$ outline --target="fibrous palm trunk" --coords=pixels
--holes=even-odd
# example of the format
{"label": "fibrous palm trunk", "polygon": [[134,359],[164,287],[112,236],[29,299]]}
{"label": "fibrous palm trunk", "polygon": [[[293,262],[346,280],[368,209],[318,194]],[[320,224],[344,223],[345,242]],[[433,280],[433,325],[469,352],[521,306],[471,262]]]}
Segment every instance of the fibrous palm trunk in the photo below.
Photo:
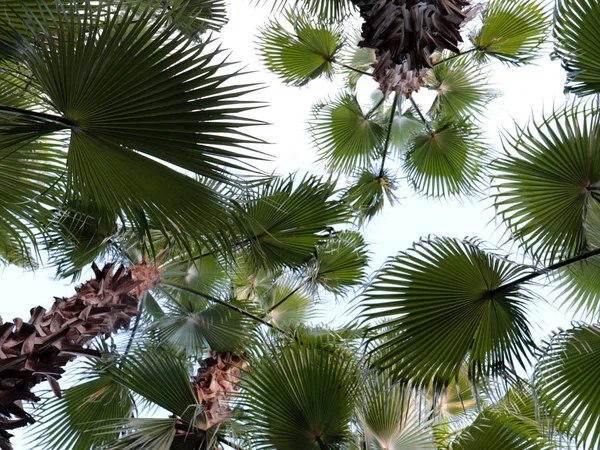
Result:
{"label": "fibrous palm trunk", "polygon": [[107,337],[121,328],[128,328],[132,317],[139,313],[138,307],[140,296],[160,281],[160,271],[155,262],[148,264],[144,262],[131,268],[121,267],[113,273],[114,264],[107,265],[101,270],[93,263],[95,277],[76,288],[76,294],[68,298],[57,298],[49,312],[40,306],[33,308],[28,323],[19,318],[4,324],[0,318],[0,449],[5,450],[11,449],[8,430],[18,428],[34,422],[34,418],[23,409],[22,401],[40,401],[32,391],[33,387],[47,379],[56,395],[60,395],[60,389],[56,380],[60,378],[67,363],[79,355],[100,356],[98,352],[88,347],[91,342],[97,336]]}
{"label": "fibrous palm trunk", "polygon": [[380,84],[381,90],[387,93],[393,90],[408,97],[420,87],[428,70],[432,65],[431,55],[436,51],[449,50],[458,53],[457,45],[461,41],[460,28],[466,17],[466,9],[471,2],[464,0],[351,0],[359,9],[364,22],[362,28],[362,39],[359,46],[375,49],[377,58],[375,66],[374,77]]}

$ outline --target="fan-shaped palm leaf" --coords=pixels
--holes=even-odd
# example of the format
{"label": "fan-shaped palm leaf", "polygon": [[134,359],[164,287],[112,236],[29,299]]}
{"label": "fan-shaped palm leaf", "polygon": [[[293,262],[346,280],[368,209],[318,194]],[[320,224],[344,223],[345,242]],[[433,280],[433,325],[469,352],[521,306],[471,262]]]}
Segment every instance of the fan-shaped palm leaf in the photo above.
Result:
{"label": "fan-shaped palm leaf", "polygon": [[447,117],[458,121],[470,116],[480,116],[487,103],[494,97],[494,93],[490,90],[488,76],[475,66],[468,64],[447,63],[434,66],[431,77],[427,80],[430,85],[437,93],[436,97],[430,109],[430,116],[435,117]]}
{"label": "fan-shaped palm leaf", "polygon": [[[101,436],[105,434],[111,435],[120,434],[119,438],[112,441],[109,448],[112,450],[134,450],[138,449],[157,450],[170,450],[177,432],[177,418],[125,418],[122,420],[116,421],[98,429],[97,433]],[[192,437],[186,436],[189,439],[196,442]]]}
{"label": "fan-shaped palm leaf", "polygon": [[317,245],[332,226],[347,221],[347,211],[344,205],[332,198],[335,192],[335,185],[329,181],[322,181],[313,177],[306,177],[295,186],[293,177],[276,180],[261,187],[252,198],[239,205],[239,209],[242,211],[240,227],[243,231],[245,240],[244,244],[249,260],[254,267],[287,265],[291,267],[301,265],[309,260],[314,253]]}
{"label": "fan-shaped palm leaf", "polygon": [[383,126],[374,119],[366,116],[361,109],[356,98],[350,94],[345,94],[339,96],[331,102],[316,105],[313,109],[313,117],[310,123],[310,130],[315,144],[320,151],[322,160],[324,160],[330,170],[346,174],[351,174],[359,167],[369,166],[380,153],[385,137],[386,132]]}
{"label": "fan-shaped palm leaf", "polygon": [[279,327],[284,328],[300,324],[314,316],[314,302],[312,296],[308,294],[304,283],[299,284],[294,282],[292,277],[284,277],[277,282],[265,295],[261,297],[261,303],[264,309],[268,312],[267,319]]}
{"label": "fan-shaped palm leaf", "polygon": [[305,18],[288,15],[288,20],[293,24],[293,33],[287,30],[281,23],[276,20],[271,21],[264,29],[260,30],[259,41],[259,48],[263,59],[268,68],[280,77],[285,83],[300,86],[304,85],[323,74],[330,77],[333,71],[332,63],[343,44],[342,34],[338,30],[307,21]]}
{"label": "fan-shaped palm leaf", "polygon": [[219,31],[227,22],[226,9],[226,4],[224,0],[172,0],[168,2],[169,13],[174,19],[176,23],[183,32],[193,37],[197,36],[209,30]]}
{"label": "fan-shaped palm leaf", "polygon": [[243,389],[247,420],[252,424],[251,432],[255,435],[253,446],[257,448],[298,449],[339,448],[349,441],[349,422],[352,417],[358,390],[358,366],[348,355],[316,345],[289,344],[266,344],[259,359],[251,362],[251,371],[243,375],[241,385]]}
{"label": "fan-shaped palm leaf", "polygon": [[600,92],[600,78],[598,74],[600,67],[600,59],[596,51],[600,42],[600,38],[597,31],[600,23],[600,3],[596,0],[561,0],[556,2],[554,35],[555,41],[555,55],[561,59],[563,66],[567,72],[567,82],[566,89],[581,95],[596,94]]}
{"label": "fan-shaped palm leaf", "polygon": [[411,138],[426,131],[426,127],[422,121],[415,117],[412,110],[410,109],[402,114],[399,113],[394,115],[391,129],[389,146],[392,153],[398,156],[403,155],[409,146]]}
{"label": "fan-shaped palm leaf", "polygon": [[587,448],[596,448],[600,442],[600,382],[600,329],[593,325],[582,325],[574,328],[556,333],[550,341],[547,349],[538,363],[536,371],[537,388],[540,403],[549,409],[555,419],[566,426],[570,434],[578,437],[579,442],[584,443]]}
{"label": "fan-shaped palm leaf", "polygon": [[376,449],[424,450],[422,449],[433,448],[431,422],[425,416],[428,412],[419,403],[421,399],[410,387],[394,383],[392,379],[385,374],[370,373],[368,376],[363,398],[358,407],[358,417],[366,438],[376,445]]}
{"label": "fan-shaped palm leaf", "polygon": [[411,138],[405,156],[404,168],[408,179],[415,190],[424,195],[434,197],[448,197],[475,194],[481,190],[484,182],[485,146],[480,139],[480,133],[474,126],[467,123],[445,123],[438,126],[430,132],[424,132]]}
{"label": "fan-shaped palm leaf", "polygon": [[37,425],[33,436],[37,448],[54,449],[88,450],[115,439],[119,434],[120,430],[113,430],[113,433],[97,433],[97,430],[106,426],[112,421],[128,417],[132,414],[134,407],[134,402],[131,394],[128,389],[116,382],[107,375],[81,382],[63,392],[62,398],[51,398],[42,405],[39,414],[41,420]]}
{"label": "fan-shaped palm leaf", "polygon": [[445,386],[455,378],[464,361],[468,360],[471,377],[502,371],[505,363],[518,362],[523,365],[527,361],[533,347],[527,316],[529,297],[520,287],[503,286],[526,272],[526,268],[489,253],[485,253],[474,242],[443,238],[418,242],[414,247],[390,260],[376,278],[366,295],[364,316],[371,319],[386,318],[383,323],[372,327],[380,341],[377,348],[379,355],[374,363],[377,366],[393,366],[398,378],[426,384],[434,377]]}
{"label": "fan-shaped palm leaf", "polygon": [[351,205],[352,209],[356,211],[358,222],[362,224],[368,222],[383,209],[386,199],[391,206],[398,200],[394,192],[397,187],[396,180],[391,174],[389,169],[384,170],[383,176],[379,176],[380,169],[363,170],[352,182],[352,184],[346,190],[344,199]]}
{"label": "fan-shaped palm leaf", "polygon": [[[147,230],[147,220],[156,221],[162,228],[177,232],[182,228],[198,235],[214,232],[214,228],[196,231],[215,221],[223,209],[216,194],[146,157],[149,156],[215,179],[227,180],[226,167],[239,167],[240,147],[255,140],[240,131],[240,127],[257,123],[239,116],[251,106],[237,98],[249,89],[244,86],[222,85],[232,76],[216,74],[222,64],[214,62],[220,50],[207,50],[211,43],[196,44],[176,31],[176,24],[168,24],[169,17],[157,15],[158,5],[143,7],[137,2],[123,2],[110,9],[105,2],[80,6],[67,5],[55,14],[40,7],[40,21],[28,21],[30,42],[21,37],[19,56],[24,68],[31,72],[31,82],[43,95],[45,109],[53,114],[44,116],[44,123],[25,124],[5,131],[3,139],[25,139],[51,131],[48,126],[72,129],[69,155],[69,188],[72,196],[81,197],[84,204],[91,201],[116,214],[123,214],[140,227]],[[13,117],[23,122],[35,115],[40,122],[43,113],[11,110]],[[192,193],[198,194],[194,208],[181,199]],[[162,178],[161,186],[173,185],[172,195],[168,196],[153,177]],[[192,212],[201,206],[213,211],[209,215]],[[134,183],[131,178],[139,172]]]}
{"label": "fan-shaped palm leaf", "polygon": [[344,294],[352,287],[357,286],[363,283],[366,275],[365,271],[369,260],[366,243],[361,234],[353,231],[345,231],[334,235],[317,247],[316,257],[308,271],[312,282],[319,285],[328,291],[336,295]]}
{"label": "fan-shaped palm leaf", "polygon": [[489,55],[505,63],[517,65],[525,64],[536,58],[538,50],[546,38],[551,25],[549,4],[543,0],[492,0],[487,5],[482,14],[483,25],[477,33],[470,37],[477,50],[476,59],[485,60]]}
{"label": "fan-shaped palm leaf", "polygon": [[500,214],[515,236],[530,254],[543,261],[550,261],[562,257],[575,255],[583,251],[589,246],[585,226],[586,215],[595,199],[600,180],[600,151],[596,143],[600,136],[600,126],[597,116],[588,109],[569,108],[555,113],[540,123],[534,122],[525,129],[517,128],[515,135],[507,138],[505,142],[505,154],[495,162],[496,205]]}

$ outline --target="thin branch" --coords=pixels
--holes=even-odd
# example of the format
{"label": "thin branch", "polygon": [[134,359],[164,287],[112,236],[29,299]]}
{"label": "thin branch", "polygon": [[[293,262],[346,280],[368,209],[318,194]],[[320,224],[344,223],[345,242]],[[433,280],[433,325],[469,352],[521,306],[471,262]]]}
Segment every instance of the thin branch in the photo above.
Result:
{"label": "thin branch", "polygon": [[384,102],[386,99],[386,95],[384,94],[383,93],[382,97],[374,107],[369,110],[365,116],[365,119],[369,119]]}
{"label": "thin branch", "polygon": [[160,285],[167,286],[199,296],[209,301],[217,304],[239,313],[253,320],[269,327],[279,332],[280,333],[293,338],[293,335],[286,331],[270,323],[259,317],[252,314],[245,310],[226,302],[201,292],[189,287],[163,280]]}
{"label": "thin branch", "polygon": [[564,267],[568,266],[577,262],[585,260],[595,256],[600,255],[600,248],[597,248],[581,254],[577,256],[564,260],[533,272],[518,279],[500,286],[489,293],[490,296],[509,290],[521,284]]}
{"label": "thin branch", "polygon": [[149,293],[145,292],[142,298],[139,303],[138,314],[136,318],[135,317],[135,322],[130,336],[126,347],[122,356],[121,360],[122,364],[129,353],[133,344],[141,319],[144,307],[146,297]]}
{"label": "thin branch", "polygon": [[274,310],[282,304],[302,288],[309,282],[307,281],[304,282],[299,285],[281,300],[273,306],[271,307],[267,310],[267,314],[271,313]]}
{"label": "thin branch", "polygon": [[426,127],[429,133],[433,136],[434,132],[429,123],[424,116],[421,111],[417,104],[411,96],[410,99],[411,103],[415,109],[421,120]]}
{"label": "thin branch", "polygon": [[347,69],[361,74],[373,77],[374,75],[371,73],[367,72],[339,62],[335,60],[331,60],[330,62],[331,62]]}
{"label": "thin branch", "polygon": [[384,175],[384,168],[387,155],[391,138],[391,134],[393,123],[396,113],[396,111],[399,99],[399,92],[396,92],[394,98],[390,114],[388,125],[387,133],[383,151],[382,156],[381,168],[379,174],[379,178],[382,178]]}
{"label": "thin branch", "polygon": [[477,47],[475,47],[460,53],[457,53],[445,59],[439,61],[433,64],[433,68],[434,67],[440,64],[448,62],[455,59],[459,57],[476,51],[479,50]]}
{"label": "thin branch", "polygon": [[51,121],[70,127],[73,125],[69,120],[63,117],[50,114],[32,111],[3,105],[0,105],[0,113],[3,112],[12,114],[25,115],[35,117],[42,119],[46,121]]}

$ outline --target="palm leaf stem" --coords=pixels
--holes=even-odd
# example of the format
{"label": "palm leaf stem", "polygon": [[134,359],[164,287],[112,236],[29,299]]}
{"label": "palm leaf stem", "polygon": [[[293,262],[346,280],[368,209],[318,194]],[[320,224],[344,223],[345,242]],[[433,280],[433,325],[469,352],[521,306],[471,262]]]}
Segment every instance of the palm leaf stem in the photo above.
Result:
{"label": "palm leaf stem", "polygon": [[474,47],[470,49],[463,52],[457,53],[447,58],[441,60],[433,64],[433,67],[437,66],[437,65],[445,63],[467,54],[472,53],[480,49],[477,48],[479,47]]}
{"label": "palm leaf stem", "polygon": [[37,117],[42,119],[56,122],[66,126],[68,128],[74,125],[67,119],[63,117],[51,114],[38,112],[4,105],[0,105],[0,113],[4,112],[13,114],[24,115],[32,117]]}
{"label": "palm leaf stem", "polygon": [[332,59],[330,62],[334,64],[336,64],[349,70],[365,75],[373,77],[374,76],[373,74],[345,64]]}
{"label": "palm leaf stem", "polygon": [[135,319],[135,322],[132,329],[127,345],[122,356],[120,367],[122,368],[122,364],[125,360],[131,349],[138,329],[140,321],[143,311],[145,302],[144,301],[146,297],[146,293],[144,293],[139,303],[138,310],[138,314]]}
{"label": "palm leaf stem", "polygon": [[271,307],[267,310],[267,314],[268,314],[280,306],[287,300],[302,288],[308,284],[308,280],[306,280],[306,281],[300,284],[282,299],[273,306]]}
{"label": "palm leaf stem", "polygon": [[161,281],[161,285],[168,286],[203,298],[209,301],[227,308],[275,330],[282,334],[293,338],[292,334],[270,323],[259,317],[254,315],[247,311],[236,306],[186,286],[176,283],[164,281]]}
{"label": "palm leaf stem", "polygon": [[423,123],[426,127],[428,131],[432,136],[433,137],[434,136],[434,132],[429,123],[424,116],[421,111],[417,104],[411,96],[410,99],[412,105],[415,109],[419,117]]}
{"label": "palm leaf stem", "polygon": [[382,97],[373,108],[370,109],[365,116],[365,119],[369,120],[371,116],[376,112],[386,99],[386,95],[384,94]]}
{"label": "palm leaf stem", "polygon": [[521,284],[551,272],[578,262],[586,260],[595,256],[600,255],[600,248],[597,248],[573,257],[548,266],[544,268],[535,271],[529,274],[519,278],[513,281],[500,286],[489,293],[490,297],[518,286]]}
{"label": "palm leaf stem", "polygon": [[384,174],[384,168],[390,142],[392,127],[394,120],[399,99],[399,92],[396,90],[391,110],[390,115],[387,131],[386,139],[382,155],[382,159],[381,166],[379,174],[379,179],[383,178]]}

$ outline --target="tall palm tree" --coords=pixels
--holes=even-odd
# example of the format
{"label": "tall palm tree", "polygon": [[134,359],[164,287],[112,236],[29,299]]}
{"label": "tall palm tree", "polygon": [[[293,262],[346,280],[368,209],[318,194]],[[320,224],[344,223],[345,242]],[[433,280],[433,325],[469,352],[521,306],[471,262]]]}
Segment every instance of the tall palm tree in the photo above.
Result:
{"label": "tall palm tree", "polygon": [[[506,136],[502,153],[486,146],[479,117],[495,93],[488,88],[486,67],[494,59],[517,67],[533,61],[552,28],[555,52],[567,72],[567,89],[580,97],[597,94],[599,0],[560,0],[553,8],[542,1],[493,0],[481,6],[461,1],[286,0],[272,2],[273,18],[259,34],[259,50],[267,67],[288,84],[302,86],[321,76],[344,74],[347,82],[341,93],[316,105],[308,126],[329,176],[238,178],[249,148],[258,142],[239,128],[256,123],[242,114],[253,106],[236,98],[252,86],[232,87],[215,46],[201,33],[224,23],[222,1],[177,2],[5,2],[0,47],[3,72],[0,170],[7,174],[0,226],[5,261],[31,260],[37,246],[48,249],[60,275],[75,277],[93,260],[124,263],[134,278],[138,256],[164,249],[160,263],[144,273],[148,281],[131,296],[130,314],[80,315],[79,327],[118,325],[136,315],[132,330],[113,341],[98,339],[85,352],[103,356],[79,364],[73,386],[59,390],[56,367],[68,362],[43,342],[51,318],[35,308],[29,324],[3,325],[6,335],[0,349],[17,366],[0,370],[1,445],[9,449],[7,428],[38,420],[31,432],[36,448],[187,449],[229,448],[326,449],[538,449],[596,447],[599,441],[599,326],[580,322],[537,345],[532,336],[533,283],[544,283],[559,289],[566,307],[595,320],[600,302],[600,240],[598,116],[597,103],[589,99],[551,112]],[[401,170],[416,192],[433,199],[484,195],[490,184],[497,214],[530,264],[475,238],[428,237],[394,256],[367,282],[368,247],[353,223],[364,225],[388,203],[395,202],[396,171]],[[316,303],[326,294],[343,300],[356,295],[356,321],[339,328],[306,325]],[[25,413],[14,394],[22,384],[48,380],[52,390],[34,412]],[[358,76],[379,80],[379,91],[367,108],[357,100]],[[353,20],[365,22],[358,40],[341,26]],[[429,89],[436,95],[428,111],[419,102],[419,91]],[[105,284],[84,283],[80,293],[93,286],[93,299],[106,295]],[[35,369],[38,362],[50,362],[55,371]],[[63,302],[74,306],[82,298],[79,294]],[[169,414],[150,415],[157,405]],[[475,28],[464,32],[470,18]]]}

